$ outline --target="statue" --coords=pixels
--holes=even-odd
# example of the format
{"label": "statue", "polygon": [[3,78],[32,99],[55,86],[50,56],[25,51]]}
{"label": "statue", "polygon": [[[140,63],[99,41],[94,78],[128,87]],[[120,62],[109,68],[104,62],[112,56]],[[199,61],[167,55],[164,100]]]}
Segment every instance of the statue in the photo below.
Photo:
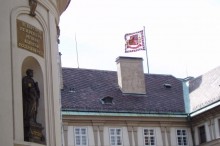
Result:
{"label": "statue", "polygon": [[41,131],[43,130],[43,128],[40,123],[37,123],[37,117],[40,94],[40,91],[38,86],[38,82],[35,82],[33,78],[33,70],[29,69],[27,69],[25,78],[23,76],[22,83],[23,102],[23,112],[24,130],[24,140],[27,141],[32,141],[40,143],[41,142],[45,140]]}
{"label": "statue", "polygon": [[35,12],[37,5],[37,0],[29,0],[30,12],[30,14],[33,18],[36,14]]}
{"label": "statue", "polygon": [[25,121],[29,121],[37,123],[36,121],[37,113],[38,104],[40,96],[40,91],[38,86],[38,82],[35,82],[32,77],[33,77],[33,70],[29,69],[26,71],[26,75],[28,75],[24,77],[22,81],[23,96],[24,110],[24,119]]}

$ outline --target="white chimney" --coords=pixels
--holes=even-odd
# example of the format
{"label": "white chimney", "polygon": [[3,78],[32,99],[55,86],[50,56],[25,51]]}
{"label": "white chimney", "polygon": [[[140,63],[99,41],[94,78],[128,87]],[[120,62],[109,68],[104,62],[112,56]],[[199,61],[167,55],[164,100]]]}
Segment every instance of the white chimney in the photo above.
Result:
{"label": "white chimney", "polygon": [[146,94],[145,84],[145,80],[143,68],[143,60],[142,58],[132,57],[123,57],[121,56],[116,59],[117,66],[117,70],[118,82],[120,88],[123,93],[140,94]]}

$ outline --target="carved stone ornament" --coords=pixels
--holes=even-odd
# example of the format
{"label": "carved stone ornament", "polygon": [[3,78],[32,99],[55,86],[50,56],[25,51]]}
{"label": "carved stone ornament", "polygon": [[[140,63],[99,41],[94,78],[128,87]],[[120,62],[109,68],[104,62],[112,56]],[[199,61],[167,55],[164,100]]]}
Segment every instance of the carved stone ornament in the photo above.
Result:
{"label": "carved stone ornament", "polygon": [[37,5],[38,0],[29,0],[30,12],[30,16],[35,17],[36,13],[35,12]]}

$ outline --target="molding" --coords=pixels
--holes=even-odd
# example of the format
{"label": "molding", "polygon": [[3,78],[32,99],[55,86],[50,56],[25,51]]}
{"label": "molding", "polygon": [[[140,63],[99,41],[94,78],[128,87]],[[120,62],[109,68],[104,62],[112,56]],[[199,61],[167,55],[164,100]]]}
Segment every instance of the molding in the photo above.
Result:
{"label": "molding", "polygon": [[219,115],[220,117],[219,112],[220,114],[219,110],[220,112],[220,106],[216,106],[218,107],[215,107],[209,110],[197,115],[192,117],[192,124],[193,126],[198,125],[202,123],[211,120],[209,119],[217,118]]}
{"label": "molding", "polygon": [[199,145],[201,146],[219,146],[220,140],[220,138],[214,140],[201,144]]}

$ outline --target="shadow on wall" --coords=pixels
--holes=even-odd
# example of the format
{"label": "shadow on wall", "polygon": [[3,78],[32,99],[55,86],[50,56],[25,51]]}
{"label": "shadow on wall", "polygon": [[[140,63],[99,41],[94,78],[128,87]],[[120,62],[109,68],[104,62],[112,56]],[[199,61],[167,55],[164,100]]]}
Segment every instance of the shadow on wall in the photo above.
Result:
{"label": "shadow on wall", "polygon": [[198,88],[199,88],[202,82],[202,76],[200,76],[194,79],[191,79],[189,82],[189,93],[190,93],[194,91]]}

